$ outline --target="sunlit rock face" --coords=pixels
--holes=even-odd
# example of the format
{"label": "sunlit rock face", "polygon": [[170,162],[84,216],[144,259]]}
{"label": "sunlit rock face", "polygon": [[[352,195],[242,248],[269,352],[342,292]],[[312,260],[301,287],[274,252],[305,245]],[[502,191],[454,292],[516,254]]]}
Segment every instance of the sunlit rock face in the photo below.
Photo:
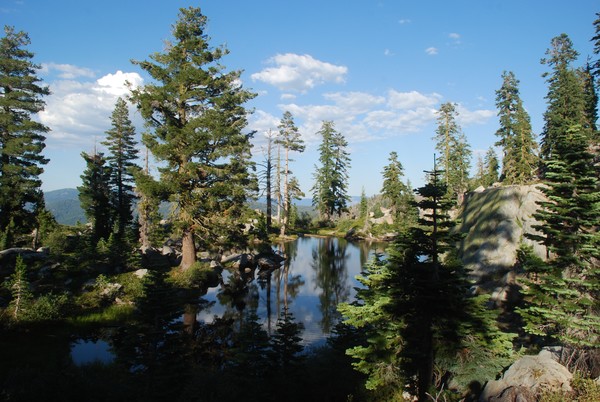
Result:
{"label": "sunlit rock face", "polygon": [[507,297],[502,287],[514,284],[515,277],[514,269],[517,255],[517,251],[521,244],[526,244],[533,247],[535,253],[542,258],[546,258],[546,251],[545,247],[525,237],[525,233],[537,233],[533,227],[539,223],[532,216],[539,207],[537,202],[545,199],[538,185],[523,185],[521,186],[504,186],[492,187],[485,189],[481,188],[466,195],[463,205],[458,217],[461,221],[457,229],[464,234],[460,247],[460,251],[464,264],[471,272],[472,277],[478,284],[486,286],[490,291],[495,292],[494,299],[503,299]]}

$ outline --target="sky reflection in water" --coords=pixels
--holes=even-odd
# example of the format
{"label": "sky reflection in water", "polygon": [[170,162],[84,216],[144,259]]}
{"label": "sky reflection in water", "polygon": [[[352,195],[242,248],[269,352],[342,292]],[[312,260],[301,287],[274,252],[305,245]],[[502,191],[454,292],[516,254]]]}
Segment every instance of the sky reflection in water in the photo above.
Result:
{"label": "sky reflection in water", "polygon": [[[337,304],[354,300],[356,287],[361,285],[355,278],[359,275],[364,265],[375,251],[383,252],[382,244],[362,242],[349,242],[343,239],[331,238],[302,237],[297,240],[276,245],[275,249],[283,253],[287,259],[280,269],[274,271],[269,277],[260,279],[258,275],[248,283],[248,293],[234,303],[230,298],[224,296],[223,287],[211,288],[203,298],[213,303],[196,314],[198,321],[211,323],[215,316],[221,317],[225,316],[241,320],[246,309],[255,309],[265,330],[271,334],[275,331],[278,318],[287,306],[297,321],[304,324],[305,329],[302,335],[304,344],[310,346],[316,346],[324,341],[340,318],[337,309]],[[228,273],[224,271],[224,281],[228,284]]]}

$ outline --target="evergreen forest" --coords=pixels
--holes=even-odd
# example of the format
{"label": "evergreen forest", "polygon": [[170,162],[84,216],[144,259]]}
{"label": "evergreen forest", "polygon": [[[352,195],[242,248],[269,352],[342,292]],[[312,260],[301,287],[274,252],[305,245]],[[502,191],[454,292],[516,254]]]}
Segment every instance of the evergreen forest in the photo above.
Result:
{"label": "evergreen forest", "polygon": [[[543,132],[535,135],[529,114],[519,95],[520,81],[512,71],[504,71],[495,98],[499,128],[486,154],[475,158],[460,123],[458,104],[444,101],[437,112],[432,140],[436,150],[424,185],[413,189],[396,150],[376,156],[386,160],[380,194],[353,202],[348,186],[352,156],[347,140],[334,121],[323,121],[317,134],[320,143],[309,194],[304,194],[293,166],[307,148],[292,112],[286,110],[269,134],[259,163],[253,157],[248,102],[260,95],[240,84],[241,71],[226,69],[228,48],[211,43],[207,34],[208,18],[198,7],[181,8],[164,49],[132,63],[153,79],[117,100],[99,147],[80,154],[85,164],[77,194],[86,222],[60,224],[45,204],[41,176],[50,161],[43,155],[48,128],[37,119],[52,89],[41,81],[28,34],[8,25],[0,39],[0,399],[8,401],[499,401],[600,401],[600,131],[597,126],[600,82],[600,12],[594,17],[594,51],[585,65],[576,65],[579,54],[567,33],[548,39],[547,53],[541,56],[547,90]],[[534,188],[540,196],[510,268],[512,297],[500,300],[488,283],[502,280],[490,274],[477,277],[465,262],[467,250],[497,247],[489,242],[468,247],[461,226],[469,200],[498,188]],[[289,307],[304,279],[289,270],[289,262],[298,259],[294,241],[309,237],[326,239],[311,257],[320,287],[321,327],[328,337],[314,346],[303,337],[306,325]],[[554,354],[571,379],[566,383],[528,387],[526,379],[493,395],[491,388],[515,362],[544,352]],[[353,292],[340,286],[346,255],[333,247],[334,237],[358,245],[376,241],[385,246],[360,254],[361,269]],[[77,364],[70,356],[76,343],[108,346],[111,359]],[[259,289],[284,293],[276,321],[266,323],[259,310]],[[212,292],[229,313],[207,319],[204,312],[217,302],[204,298]],[[133,107],[144,120],[145,130],[138,134],[129,113]],[[300,207],[296,201],[312,196],[312,208]],[[533,369],[535,380],[545,376],[545,367]],[[149,169],[149,158],[158,162],[157,171]]]}

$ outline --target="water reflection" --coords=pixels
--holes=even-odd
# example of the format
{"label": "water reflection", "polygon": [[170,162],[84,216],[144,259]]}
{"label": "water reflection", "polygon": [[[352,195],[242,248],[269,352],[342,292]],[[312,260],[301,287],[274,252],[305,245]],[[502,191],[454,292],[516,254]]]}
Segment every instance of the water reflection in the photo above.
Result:
{"label": "water reflection", "polygon": [[294,241],[277,244],[272,248],[286,258],[279,269],[258,270],[255,275],[243,276],[237,270],[224,271],[223,285],[218,288],[209,289],[203,299],[215,304],[199,311],[196,318],[200,322],[211,323],[216,317],[230,319],[237,323],[237,330],[241,328],[246,309],[254,311],[260,323],[270,336],[274,333],[277,321],[285,310],[289,312],[305,327],[302,337],[304,345],[315,345],[323,342],[340,318],[336,308],[339,303],[350,301],[356,296],[354,288],[360,285],[355,279],[370,256],[380,244],[363,242],[355,243],[336,238],[303,237]]}

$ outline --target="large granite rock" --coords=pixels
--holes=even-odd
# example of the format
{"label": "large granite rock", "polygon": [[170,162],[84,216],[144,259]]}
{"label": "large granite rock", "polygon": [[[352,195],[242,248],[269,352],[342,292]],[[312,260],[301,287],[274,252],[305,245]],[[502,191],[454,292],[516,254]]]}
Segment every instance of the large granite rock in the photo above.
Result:
{"label": "large granite rock", "polygon": [[531,216],[539,207],[537,203],[545,198],[537,185],[524,185],[522,186],[502,186],[479,189],[466,195],[460,215],[461,222],[458,228],[465,236],[460,244],[460,252],[466,268],[470,269],[474,280],[480,283],[490,280],[498,281],[513,267],[516,261],[517,251],[522,243],[532,246],[535,253],[545,259],[546,253],[545,247],[526,238],[524,233],[535,233],[533,226],[539,223]]}
{"label": "large granite rock", "polygon": [[568,369],[553,359],[550,353],[541,353],[536,356],[525,356],[513,363],[503,375],[501,379],[488,382],[485,387],[479,399],[480,402],[514,402],[518,401],[525,402],[532,402],[537,401],[541,393],[547,390],[567,392],[571,391],[570,383],[572,379],[572,375]]}

